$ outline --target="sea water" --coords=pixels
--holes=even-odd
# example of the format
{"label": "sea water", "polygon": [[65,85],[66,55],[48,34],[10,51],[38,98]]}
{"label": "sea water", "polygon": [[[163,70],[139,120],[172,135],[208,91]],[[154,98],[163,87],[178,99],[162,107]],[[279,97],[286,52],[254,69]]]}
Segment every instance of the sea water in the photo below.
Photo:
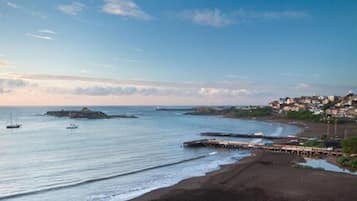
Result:
{"label": "sea water", "polygon": [[[49,200],[53,201],[114,201],[127,200],[158,188],[172,185],[186,178],[203,175],[208,172],[218,169],[220,165],[232,163],[250,154],[246,151],[233,151],[215,150],[207,148],[183,148],[182,143],[186,141],[201,139],[200,132],[222,132],[247,133],[262,132],[266,135],[290,135],[299,132],[299,128],[289,125],[256,121],[224,118],[217,116],[197,116],[185,115],[181,112],[173,111],[156,111],[154,107],[104,107],[90,107],[90,109],[102,111],[108,114],[118,114],[137,115],[138,119],[106,119],[96,120],[60,118],[43,115],[49,110],[72,109],[82,109],[78,107],[0,107],[0,200],[27,201]],[[23,126],[18,129],[5,129],[6,125],[9,121],[10,114]],[[69,130],[65,128],[72,123],[78,125],[79,129]]]}

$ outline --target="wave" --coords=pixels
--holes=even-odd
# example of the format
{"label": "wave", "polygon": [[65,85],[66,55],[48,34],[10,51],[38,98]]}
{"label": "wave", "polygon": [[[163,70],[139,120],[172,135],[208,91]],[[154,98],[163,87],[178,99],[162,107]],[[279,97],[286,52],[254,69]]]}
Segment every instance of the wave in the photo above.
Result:
{"label": "wave", "polygon": [[214,155],[218,153],[216,152],[213,152],[209,153],[209,155]]}
{"label": "wave", "polygon": [[[182,172],[175,172],[179,174],[175,177],[168,180],[164,180],[156,181],[158,183],[151,183],[147,186],[135,186],[135,188],[128,191],[103,197],[102,199],[90,199],[86,201],[119,201],[130,200],[151,191],[157,189],[174,185],[180,181],[189,178],[199,176],[203,176],[207,173],[219,169],[220,165],[230,164],[240,160],[245,157],[250,155],[250,151],[240,151],[232,155],[216,160],[217,159],[210,161],[206,161],[203,163],[181,169]],[[210,152],[209,155],[217,153],[218,152]]]}
{"label": "wave", "polygon": [[167,167],[184,163],[192,161],[201,159],[209,156],[211,154],[206,154],[208,155],[203,155],[191,158],[178,161],[170,163],[154,166],[136,170],[129,172],[118,174],[97,178],[85,180],[75,183],[71,183],[66,185],[58,186],[47,188],[40,189],[32,191],[25,192],[3,196],[0,197],[0,200],[8,199],[13,198],[20,197],[37,194],[57,190],[68,188],[75,187],[88,184],[105,180],[113,179],[119,177],[135,174],[151,170]]}

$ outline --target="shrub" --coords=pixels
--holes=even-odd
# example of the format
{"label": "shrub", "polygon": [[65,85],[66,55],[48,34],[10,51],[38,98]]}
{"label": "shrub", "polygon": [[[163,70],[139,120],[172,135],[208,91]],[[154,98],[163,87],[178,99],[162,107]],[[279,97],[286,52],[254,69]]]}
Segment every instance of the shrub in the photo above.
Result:
{"label": "shrub", "polygon": [[357,157],[352,157],[342,156],[337,158],[337,162],[344,166],[353,168],[357,168]]}
{"label": "shrub", "polygon": [[351,138],[347,138],[343,140],[342,140],[341,144],[343,149],[343,152],[350,154],[352,154],[357,153],[357,137],[349,137]]}
{"label": "shrub", "polygon": [[324,147],[324,144],[323,143],[316,140],[309,140],[305,142],[304,145],[304,146],[315,147]]}

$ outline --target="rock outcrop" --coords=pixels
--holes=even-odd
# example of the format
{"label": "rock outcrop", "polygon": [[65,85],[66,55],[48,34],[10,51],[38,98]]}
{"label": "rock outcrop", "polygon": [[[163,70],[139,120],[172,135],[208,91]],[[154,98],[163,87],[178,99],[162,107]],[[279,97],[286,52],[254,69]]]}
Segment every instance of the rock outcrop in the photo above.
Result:
{"label": "rock outcrop", "polygon": [[99,111],[93,111],[89,109],[86,107],[85,107],[81,109],[83,110],[68,110],[50,111],[46,112],[46,115],[58,117],[80,118],[93,119],[100,119],[119,118],[137,118],[136,116],[132,115],[108,115],[103,112]]}

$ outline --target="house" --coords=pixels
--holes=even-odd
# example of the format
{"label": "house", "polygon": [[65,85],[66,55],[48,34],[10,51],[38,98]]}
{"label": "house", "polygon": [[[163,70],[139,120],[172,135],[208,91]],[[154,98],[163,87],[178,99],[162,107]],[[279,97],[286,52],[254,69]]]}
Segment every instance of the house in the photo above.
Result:
{"label": "house", "polygon": [[276,110],[279,110],[280,109],[280,105],[279,101],[273,101],[269,103],[270,107],[271,107]]}
{"label": "house", "polygon": [[336,98],[335,96],[328,96],[328,100],[331,102],[334,102]]}
{"label": "house", "polygon": [[294,99],[290,98],[291,97],[286,97],[284,103],[288,105],[294,103]]}

